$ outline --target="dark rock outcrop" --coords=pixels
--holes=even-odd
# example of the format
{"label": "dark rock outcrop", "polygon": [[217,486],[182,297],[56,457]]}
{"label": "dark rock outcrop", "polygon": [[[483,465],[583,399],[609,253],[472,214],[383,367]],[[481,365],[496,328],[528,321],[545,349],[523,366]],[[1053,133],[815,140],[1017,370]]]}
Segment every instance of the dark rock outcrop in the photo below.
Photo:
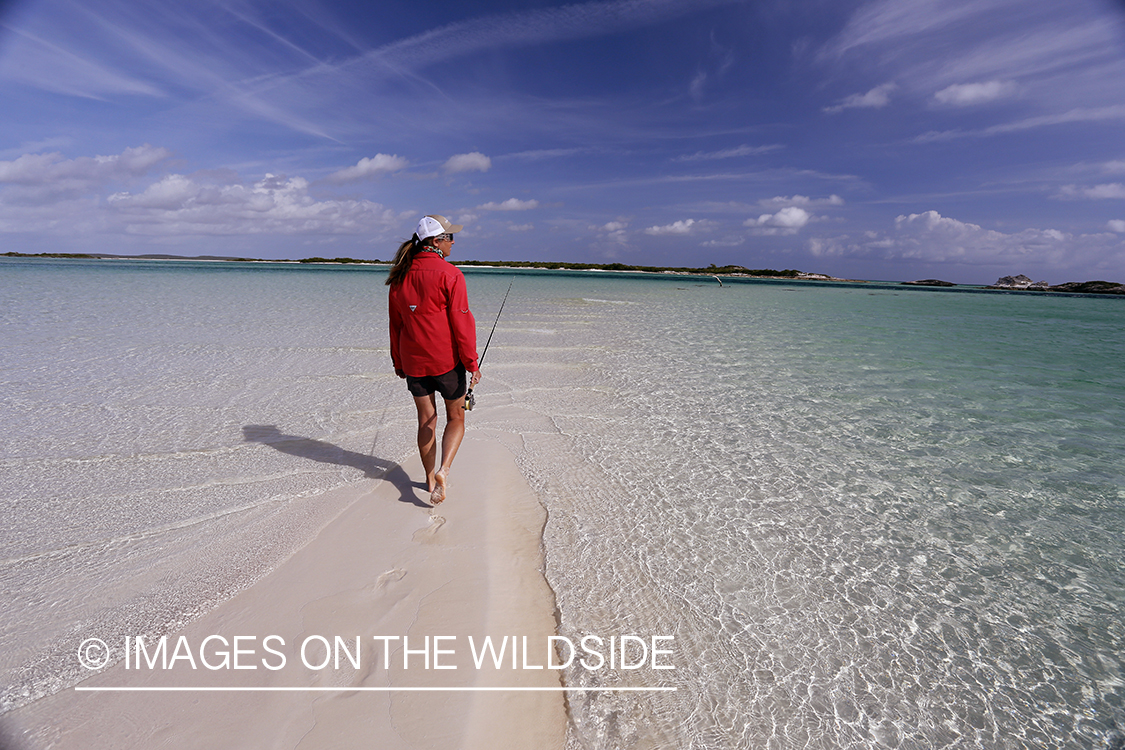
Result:
{"label": "dark rock outcrop", "polygon": [[928,286],[941,287],[952,287],[957,285],[954,283],[936,279],[924,279],[926,280],[906,281],[901,284],[908,285]]}
{"label": "dark rock outcrop", "polygon": [[1125,284],[1105,281],[1089,281],[1087,282],[1069,282],[1055,286],[1049,287],[1049,291],[1092,294],[1125,294]]}

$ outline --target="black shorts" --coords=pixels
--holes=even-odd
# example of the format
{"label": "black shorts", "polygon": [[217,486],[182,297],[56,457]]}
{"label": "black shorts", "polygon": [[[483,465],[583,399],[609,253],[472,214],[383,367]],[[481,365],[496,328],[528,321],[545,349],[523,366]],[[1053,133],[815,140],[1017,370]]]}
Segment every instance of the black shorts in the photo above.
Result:
{"label": "black shorts", "polygon": [[417,377],[407,376],[406,380],[408,389],[414,397],[423,397],[431,395],[437,390],[445,400],[450,401],[464,397],[467,389],[466,368],[459,363],[455,369],[441,375]]}

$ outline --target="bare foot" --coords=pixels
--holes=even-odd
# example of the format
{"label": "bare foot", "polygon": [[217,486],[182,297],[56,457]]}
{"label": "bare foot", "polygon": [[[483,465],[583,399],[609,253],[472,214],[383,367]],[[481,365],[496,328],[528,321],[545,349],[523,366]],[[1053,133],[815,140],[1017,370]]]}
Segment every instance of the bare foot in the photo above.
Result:
{"label": "bare foot", "polygon": [[437,471],[434,475],[434,479],[435,485],[431,493],[431,505],[437,505],[443,502],[446,496],[446,484],[447,476],[446,471],[443,469]]}

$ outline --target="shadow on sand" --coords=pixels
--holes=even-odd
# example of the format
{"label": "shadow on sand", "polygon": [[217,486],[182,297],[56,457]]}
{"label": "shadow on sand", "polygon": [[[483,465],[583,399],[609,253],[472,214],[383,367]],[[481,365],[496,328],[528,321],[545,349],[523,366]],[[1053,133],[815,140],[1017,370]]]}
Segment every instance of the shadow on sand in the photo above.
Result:
{"label": "shadow on sand", "polygon": [[415,488],[425,489],[425,484],[413,482],[403,468],[397,463],[343,449],[333,444],[305,437],[283,434],[275,425],[246,425],[241,428],[245,442],[255,442],[267,445],[283,453],[323,463],[328,463],[355,468],[363,472],[366,478],[387,480],[400,491],[399,501],[425,508],[431,507],[414,495]]}

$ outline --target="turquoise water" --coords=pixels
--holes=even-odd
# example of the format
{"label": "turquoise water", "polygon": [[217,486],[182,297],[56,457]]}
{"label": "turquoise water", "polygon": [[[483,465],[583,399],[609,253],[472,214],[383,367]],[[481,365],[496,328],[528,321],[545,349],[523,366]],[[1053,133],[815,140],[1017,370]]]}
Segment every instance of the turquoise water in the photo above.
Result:
{"label": "turquoise water", "polygon": [[[1125,731],[1124,621],[1125,575],[1125,303],[1116,299],[979,293],[873,285],[812,286],[618,275],[468,272],[482,342],[510,280],[516,279],[487,360],[472,427],[505,439],[548,511],[545,571],[559,603],[560,634],[675,634],[675,670],[658,675],[675,693],[574,693],[569,696],[571,748],[1112,747]],[[316,503],[330,489],[375,476],[411,451],[413,415],[387,362],[384,273],[370,269],[233,264],[34,262],[1,265],[4,405],[0,491],[5,507],[3,581],[15,613],[0,635],[10,706],[71,682],[72,638],[83,629],[173,626],[251,582],[330,520],[337,508]],[[568,685],[653,686],[654,674],[576,670],[564,673]],[[323,461],[272,449],[280,434],[322,446]],[[490,401],[521,407],[489,412]]]}

